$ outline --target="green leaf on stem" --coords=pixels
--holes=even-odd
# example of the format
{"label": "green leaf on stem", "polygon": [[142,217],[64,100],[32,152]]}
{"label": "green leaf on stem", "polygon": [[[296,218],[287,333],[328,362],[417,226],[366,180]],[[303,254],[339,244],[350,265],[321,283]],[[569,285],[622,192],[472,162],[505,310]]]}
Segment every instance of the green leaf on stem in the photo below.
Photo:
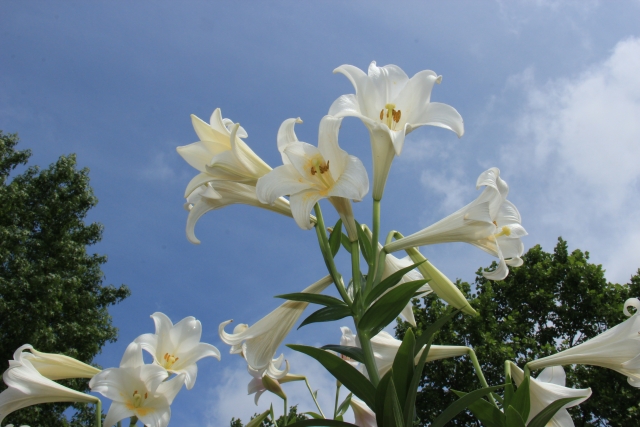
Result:
{"label": "green leaf on stem", "polygon": [[307,411],[309,412],[304,412],[303,414],[311,416],[314,419],[324,419],[321,415],[315,412]]}
{"label": "green leaf on stem", "polygon": [[342,239],[342,220],[339,218],[332,230],[328,240],[331,253],[334,258],[339,251]]}
{"label": "green leaf on stem", "polygon": [[414,355],[415,337],[411,328],[408,328],[406,332],[403,340],[397,352],[392,365],[394,385],[396,390],[397,397],[400,403],[404,404],[405,401],[408,394],[408,388],[411,382],[414,370]]}
{"label": "green leaf on stem", "polygon": [[[385,403],[387,388],[392,378],[392,370],[389,370],[380,380],[376,389],[375,393],[375,411],[377,424],[382,427],[384,422]],[[368,406],[372,409],[374,409],[374,407]]]}
{"label": "green leaf on stem", "polygon": [[345,399],[340,405],[338,408],[337,412],[337,416],[341,416],[344,415],[349,408],[349,406],[353,394],[349,392],[349,394]]}
{"label": "green leaf on stem", "polygon": [[[399,270],[386,278],[374,287],[367,295],[365,299],[365,304],[368,306],[380,296],[387,290],[398,284],[398,282],[402,279],[404,275],[411,271],[424,261],[417,263]],[[426,279],[423,284],[428,282]]]}
{"label": "green leaf on stem", "polygon": [[308,324],[315,323],[332,321],[341,319],[348,316],[352,315],[351,309],[345,305],[336,305],[322,308],[316,311],[307,317],[300,325],[298,329]]}
{"label": "green leaf on stem", "polygon": [[374,252],[372,248],[372,244],[369,238],[362,228],[360,224],[356,220],[356,226],[358,237],[358,239],[362,254],[364,258],[368,265],[373,265],[373,260]]}
{"label": "green leaf on stem", "polygon": [[405,426],[412,426],[415,415],[415,402],[419,384],[422,379],[422,374],[431,345],[432,338],[427,344],[421,355],[419,360],[414,369],[410,384],[407,389],[407,395],[404,406],[404,412]]}
{"label": "green leaf on stem", "polygon": [[506,424],[510,427],[526,427],[525,422],[520,414],[513,406],[509,406],[506,411]]}
{"label": "green leaf on stem", "polygon": [[419,281],[407,283],[402,284],[391,290],[382,296],[367,310],[358,323],[358,329],[360,333],[364,333],[368,338],[372,338],[396,318],[411,299],[416,291],[424,284]]}
{"label": "green leaf on stem", "polygon": [[[468,408],[473,414],[477,418],[482,422],[483,426],[490,427],[507,427],[505,414],[496,407],[484,399],[479,399],[469,405]],[[459,398],[464,396],[468,393],[457,391],[452,389],[451,391],[455,393]]]}
{"label": "green leaf on stem", "polygon": [[386,388],[384,407],[383,422],[382,426],[388,427],[404,427],[404,422],[401,408],[393,378],[394,378],[393,372]]}
{"label": "green leaf on stem", "polygon": [[583,397],[573,397],[571,398],[567,398],[559,399],[555,401],[545,408],[534,417],[529,423],[526,427],[545,427],[547,424],[560,409],[567,404]]}
{"label": "green leaf on stem", "polygon": [[269,415],[271,410],[269,409],[252,419],[245,427],[257,427],[262,425],[262,421]]}
{"label": "green leaf on stem", "polygon": [[466,409],[470,404],[492,392],[500,388],[504,387],[504,385],[500,385],[498,386],[488,387],[476,390],[467,394],[453,403],[442,412],[433,422],[429,427],[442,427],[452,419],[459,413]]}
{"label": "green leaf on stem", "polygon": [[294,350],[308,355],[312,357],[322,364],[331,374],[354,394],[363,401],[371,408],[375,406],[376,392],[375,388],[367,378],[355,368],[339,357],[327,351],[313,347],[301,345],[295,345],[289,344],[288,347]]}
{"label": "green leaf on stem", "polygon": [[444,324],[451,320],[458,314],[462,311],[460,310],[450,309],[450,311],[442,316],[435,322],[422,331],[422,333],[416,340],[415,352],[418,353],[423,346],[427,344],[427,342],[431,341],[433,336],[441,329]]}
{"label": "green leaf on stem", "polygon": [[345,250],[347,250],[350,254],[351,252],[351,243],[348,238],[344,233],[341,233],[341,244]]}
{"label": "green leaf on stem", "polygon": [[517,389],[513,396],[510,404],[520,415],[522,419],[527,420],[529,416],[530,408],[530,396],[529,387],[530,381],[528,376],[525,376],[524,380]]}
{"label": "green leaf on stem", "polygon": [[327,350],[333,351],[339,353],[356,361],[364,364],[364,355],[362,349],[356,347],[336,345],[326,345],[320,348]]}
{"label": "green leaf on stem", "polygon": [[288,300],[306,302],[314,304],[322,305],[327,306],[346,306],[346,304],[341,300],[331,296],[319,294],[315,294],[303,292],[294,293],[284,294],[273,296],[276,298],[280,298]]}
{"label": "green leaf on stem", "polygon": [[338,420],[320,419],[311,419],[309,420],[304,420],[288,425],[288,427],[300,427],[323,426],[334,427],[332,426],[341,427],[358,427],[357,425]]}

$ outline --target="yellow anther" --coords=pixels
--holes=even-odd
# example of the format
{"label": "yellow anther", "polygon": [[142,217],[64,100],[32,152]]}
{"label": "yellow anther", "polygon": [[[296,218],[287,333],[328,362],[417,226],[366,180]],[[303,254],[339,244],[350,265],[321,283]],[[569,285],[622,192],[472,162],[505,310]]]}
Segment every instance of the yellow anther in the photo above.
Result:
{"label": "yellow anther", "polygon": [[384,109],[382,109],[380,113],[380,120],[383,120],[384,116]]}
{"label": "yellow anther", "polygon": [[170,353],[165,353],[164,357],[163,357],[165,361],[165,368],[170,369],[172,366],[179,358],[169,354]]}
{"label": "yellow anther", "polygon": [[[143,398],[141,394],[140,395],[136,389],[133,394],[133,406],[137,408],[140,407]],[[146,394],[145,392],[145,396],[146,398]]]}

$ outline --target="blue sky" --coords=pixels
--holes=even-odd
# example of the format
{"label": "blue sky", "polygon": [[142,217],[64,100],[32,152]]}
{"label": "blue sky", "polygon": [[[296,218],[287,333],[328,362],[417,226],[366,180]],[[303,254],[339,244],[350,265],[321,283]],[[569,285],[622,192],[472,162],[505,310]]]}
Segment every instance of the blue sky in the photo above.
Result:
{"label": "blue sky", "polygon": [[[105,283],[127,283],[134,295],[110,312],[121,333],[118,343],[107,345],[97,361],[106,367],[117,366],[125,346],[139,334],[154,331],[149,314],[161,310],[176,322],[189,314],[203,321],[203,340],[221,348],[223,361],[202,360],[195,389],[180,392],[173,407],[172,425],[226,425],[232,415],[245,417],[268,405],[264,396],[258,409],[244,393],[249,377],[239,359],[218,339],[217,325],[224,320],[252,323],[280,304],[271,295],[299,291],[325,274],[313,231],[301,231],[291,219],[243,205],[208,213],[195,228],[202,245],[191,245],[183,235],[187,213],[182,209],[184,188],[195,172],[177,154],[174,147],[197,141],[188,115],[195,114],[206,121],[215,107],[248,130],[247,142],[272,168],[281,164],[274,137],[283,119],[300,116],[305,122],[296,128],[299,139],[316,145],[318,123],[336,97],[354,91],[346,78],[331,71],[345,62],[365,69],[372,60],[400,65],[409,75],[431,68],[444,78],[433,90],[432,100],[453,105],[464,117],[466,134],[461,139],[442,129],[423,127],[411,134],[389,177],[382,210],[384,230],[397,229],[407,234],[421,229],[476,198],[475,179],[485,169],[497,165],[511,188],[509,199],[519,208],[529,235],[524,240],[527,248],[539,243],[550,251],[560,235],[605,266],[609,280],[625,284],[640,266],[640,181],[640,2],[556,1],[488,1],[444,2],[224,2],[0,2],[0,130],[20,133],[22,147],[33,149],[32,164],[47,165],[63,154],[77,153],[79,166],[90,168],[91,183],[100,202],[89,217],[106,225],[103,241],[92,250],[109,255]],[[423,253],[451,278],[473,279],[476,268],[490,265],[492,257],[462,243],[424,248]],[[369,135],[358,119],[345,119],[340,135],[341,147],[362,159],[370,171]],[[312,361],[285,351],[294,372],[308,372],[326,407],[331,406],[332,383]],[[340,323],[307,326],[288,340],[316,345],[338,341]],[[369,199],[356,205],[356,215],[369,223]],[[302,409],[311,410],[306,396]]]}

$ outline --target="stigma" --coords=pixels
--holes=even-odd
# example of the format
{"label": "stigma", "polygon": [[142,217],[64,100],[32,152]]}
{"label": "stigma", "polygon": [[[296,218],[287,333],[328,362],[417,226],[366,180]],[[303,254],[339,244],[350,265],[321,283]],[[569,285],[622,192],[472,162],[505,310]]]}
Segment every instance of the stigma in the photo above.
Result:
{"label": "stigma", "polygon": [[164,353],[166,354],[162,357],[165,361],[164,366],[166,369],[170,369],[173,365],[175,362],[179,360],[179,357],[175,357],[174,355],[170,355],[169,353]]}
{"label": "stigma", "polygon": [[144,396],[140,394],[136,389],[133,394],[133,406],[136,408],[140,407],[143,401],[143,398],[146,399],[148,398],[148,392],[144,392]]}

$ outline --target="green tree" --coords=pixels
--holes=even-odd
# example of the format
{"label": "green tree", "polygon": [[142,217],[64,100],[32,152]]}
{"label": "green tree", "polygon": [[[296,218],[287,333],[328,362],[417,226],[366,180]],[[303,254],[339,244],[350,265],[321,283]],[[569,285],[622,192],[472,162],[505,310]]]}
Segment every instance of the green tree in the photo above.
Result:
{"label": "green tree", "polygon": [[[30,155],[30,150],[16,151],[17,136],[0,132],[0,360],[4,371],[16,348],[28,342],[40,351],[66,354],[89,364],[106,342],[115,342],[117,333],[107,309],[130,295],[128,287],[101,286],[104,276],[100,268],[107,260],[106,256],[87,253],[86,247],[100,242],[103,228],[99,223],[84,224],[87,212],[98,203],[89,184],[88,168],[77,170],[75,155],[63,156],[45,170],[33,165],[10,179],[10,175],[19,165],[26,165]],[[69,404],[47,404],[20,410],[8,416],[5,423],[24,424],[35,426],[90,425],[93,408],[80,406],[70,425],[63,413]],[[69,380],[64,384],[81,391],[87,391],[87,380]]]}
{"label": "green tree", "polygon": [[[458,281],[458,286],[470,300],[473,307],[480,314],[476,317],[459,316],[444,327],[434,340],[434,344],[466,345],[474,348],[490,386],[504,383],[504,360],[513,360],[521,367],[527,362],[579,344],[626,320],[621,308],[627,298],[640,296],[640,269],[627,286],[606,282],[602,266],[589,263],[589,253],[578,250],[569,253],[567,243],[560,237],[553,253],[544,252],[538,244],[523,256],[524,264],[518,268],[512,268],[506,280],[493,282],[484,278],[479,269],[472,292],[468,283]],[[607,369],[589,366],[566,366],[567,386],[578,388],[592,387],[593,394],[590,399],[570,411],[576,426],[621,426],[636,425],[640,392],[628,384],[625,376]],[[481,387],[467,358],[461,357],[426,364],[417,403],[418,415],[425,426],[457,398],[448,389],[468,391]],[[423,304],[413,304],[419,331],[438,318],[447,307],[433,294],[423,299]],[[458,415],[451,423],[460,426],[479,426],[470,413]],[[397,337],[402,338],[409,324],[399,323],[396,330]]]}

